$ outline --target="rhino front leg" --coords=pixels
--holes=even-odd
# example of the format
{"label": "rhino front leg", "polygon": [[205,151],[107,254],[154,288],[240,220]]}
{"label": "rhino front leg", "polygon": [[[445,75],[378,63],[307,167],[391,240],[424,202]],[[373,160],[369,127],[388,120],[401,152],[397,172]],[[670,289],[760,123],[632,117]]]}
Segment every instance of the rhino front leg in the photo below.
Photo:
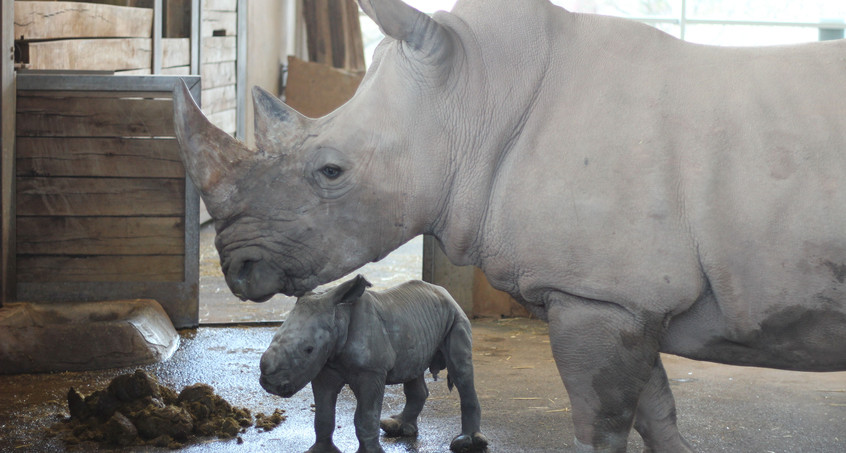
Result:
{"label": "rhino front leg", "polygon": [[350,383],[350,387],[355,395],[357,403],[354,419],[355,430],[359,443],[358,453],[384,453],[379,441],[379,422],[384,394],[386,377],[385,373],[361,371]]}
{"label": "rhino front leg", "polygon": [[649,381],[641,395],[636,414],[634,427],[642,437],[645,445],[644,453],[682,453],[695,451],[679,433],[676,421],[675,403],[663,365],[659,356],[656,362]]}
{"label": "rhino front leg", "polygon": [[658,336],[662,320],[648,320],[617,305],[560,294],[548,303],[548,315],[552,353],[571,401],[577,451],[592,452],[626,452],[628,438],[642,392],[651,378],[653,366],[658,358]]}
{"label": "rhino front leg", "polygon": [[323,369],[312,382],[312,389],[314,397],[315,409],[314,427],[316,436],[315,444],[306,453],[342,453],[335,445],[332,439],[335,426],[335,421],[337,397],[344,384],[343,380],[339,375],[328,369]]}
{"label": "rhino front leg", "polygon": [[448,374],[448,380],[453,383],[459,392],[462,424],[461,434],[452,440],[449,448],[455,452],[474,452],[485,451],[489,441],[480,431],[481,409],[475,389],[472,356],[472,336],[470,324],[466,321],[455,324],[444,342],[444,353]]}
{"label": "rhino front leg", "polygon": [[324,369],[311,383],[311,390],[314,395],[314,432],[316,439],[306,453],[341,453],[332,441],[332,435],[335,431],[335,407],[338,401],[338,394],[344,386],[344,380],[332,370]]}
{"label": "rhino front leg", "polygon": [[387,437],[413,437],[418,434],[417,419],[424,406],[426,400],[429,394],[425,381],[424,376],[420,375],[419,377],[411,381],[404,383],[405,406],[400,414],[394,415],[389,418],[381,420],[380,425],[382,429]]}

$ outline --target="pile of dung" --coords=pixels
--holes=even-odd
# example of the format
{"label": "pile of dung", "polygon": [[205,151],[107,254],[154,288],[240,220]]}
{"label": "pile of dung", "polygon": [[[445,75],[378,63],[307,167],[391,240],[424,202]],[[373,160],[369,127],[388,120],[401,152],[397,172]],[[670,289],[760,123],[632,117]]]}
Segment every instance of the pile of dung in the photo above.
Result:
{"label": "pile of dung", "polygon": [[[98,390],[85,397],[72,387],[68,393],[68,403],[70,418],[52,428],[61,435],[66,443],[96,442],[120,446],[149,445],[160,447],[181,448],[184,444],[194,442],[204,437],[214,437],[225,439],[237,437],[253,424],[253,417],[248,409],[235,407],[216,394],[211,386],[200,383],[185,387],[180,393],[158,383],[156,379],[138,369],[135,373],[122,375],[113,379],[105,390]],[[277,410],[272,416],[257,415],[257,420],[262,421],[261,430],[269,431],[286,419],[282,411]]]}

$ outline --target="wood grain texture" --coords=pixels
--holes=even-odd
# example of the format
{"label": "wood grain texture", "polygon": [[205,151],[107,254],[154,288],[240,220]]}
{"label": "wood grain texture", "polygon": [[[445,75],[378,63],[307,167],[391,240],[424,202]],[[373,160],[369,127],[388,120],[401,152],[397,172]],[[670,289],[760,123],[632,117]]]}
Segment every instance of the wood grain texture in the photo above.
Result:
{"label": "wood grain texture", "polygon": [[34,40],[68,38],[109,37],[151,37],[153,18],[153,10],[148,8],[137,8],[90,3],[58,1],[54,2],[36,1],[15,1],[14,10],[14,35],[16,39]]}
{"label": "wood grain texture", "polygon": [[229,85],[234,85],[236,82],[236,63],[233,61],[226,61],[228,62],[209,63],[201,65],[201,73],[203,89],[209,89]]}
{"label": "wood grain texture", "polygon": [[173,138],[151,139],[139,139],[116,137],[93,138],[85,137],[18,137],[16,151],[17,176],[72,176],[180,178],[184,176],[184,168],[178,153],[178,142]]}
{"label": "wood grain texture", "polygon": [[27,50],[29,68],[35,70],[121,70],[151,67],[152,57],[152,40],[148,38],[106,38],[102,39],[80,39],[34,42],[25,43]]}
{"label": "wood grain texture", "polygon": [[18,177],[17,182],[16,204],[17,216],[182,216],[184,212],[185,181],[178,179],[137,179],[115,178],[64,178]]}
{"label": "wood grain texture", "polygon": [[184,280],[183,255],[123,256],[39,256],[18,254],[18,276],[18,282],[171,282]]}
{"label": "wood grain texture", "polygon": [[180,217],[30,217],[18,216],[17,221],[17,253],[23,255],[48,255],[52,256],[71,255],[165,255],[184,254],[184,220]]}
{"label": "wood grain texture", "polygon": [[79,97],[57,98],[46,96],[34,95],[27,92],[18,96],[17,113],[17,135],[38,137],[51,136],[82,136],[86,137],[119,136],[174,137],[172,101],[131,98],[89,98]]}
{"label": "wood grain texture", "polygon": [[220,37],[210,36],[202,39],[202,63],[233,62],[236,60],[237,50],[237,40],[235,36],[226,36]]}

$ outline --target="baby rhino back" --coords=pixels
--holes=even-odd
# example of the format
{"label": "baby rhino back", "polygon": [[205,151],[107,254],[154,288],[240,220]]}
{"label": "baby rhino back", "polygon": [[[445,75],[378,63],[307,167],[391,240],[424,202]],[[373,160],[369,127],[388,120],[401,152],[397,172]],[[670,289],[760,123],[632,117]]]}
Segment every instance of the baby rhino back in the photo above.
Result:
{"label": "baby rhino back", "polygon": [[402,383],[421,375],[429,367],[434,374],[445,368],[444,354],[448,351],[447,344],[450,338],[450,334],[455,328],[470,330],[469,320],[455,301],[443,288],[420,281],[411,281],[382,292],[372,292],[374,308],[382,319],[388,341],[396,356],[392,368],[388,371],[386,384]]}

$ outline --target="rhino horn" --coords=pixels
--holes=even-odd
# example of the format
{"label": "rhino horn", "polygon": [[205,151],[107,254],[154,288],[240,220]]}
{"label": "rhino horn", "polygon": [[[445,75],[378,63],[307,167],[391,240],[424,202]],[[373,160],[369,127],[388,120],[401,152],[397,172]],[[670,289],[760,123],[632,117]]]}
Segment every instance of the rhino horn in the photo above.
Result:
{"label": "rhino horn", "polygon": [[254,110],[255,138],[258,148],[264,152],[284,153],[295,145],[303,135],[307,119],[295,110],[287,105],[274,95],[256,85],[252,91]]}
{"label": "rhino horn", "polygon": [[445,49],[445,44],[449,42],[447,32],[443,26],[426,14],[415,9],[406,4],[401,0],[358,0],[360,7],[381,29],[385,35],[407,43],[415,50],[421,51],[426,54],[433,55]]}
{"label": "rhino horn", "polygon": [[224,195],[233,184],[225,180],[238,162],[254,157],[255,153],[230,135],[215,126],[207,119],[193,99],[184,81],[177,84],[173,91],[174,107],[174,123],[177,138],[180,144],[180,153],[187,172],[193,182],[205,197],[211,197],[214,201]]}

